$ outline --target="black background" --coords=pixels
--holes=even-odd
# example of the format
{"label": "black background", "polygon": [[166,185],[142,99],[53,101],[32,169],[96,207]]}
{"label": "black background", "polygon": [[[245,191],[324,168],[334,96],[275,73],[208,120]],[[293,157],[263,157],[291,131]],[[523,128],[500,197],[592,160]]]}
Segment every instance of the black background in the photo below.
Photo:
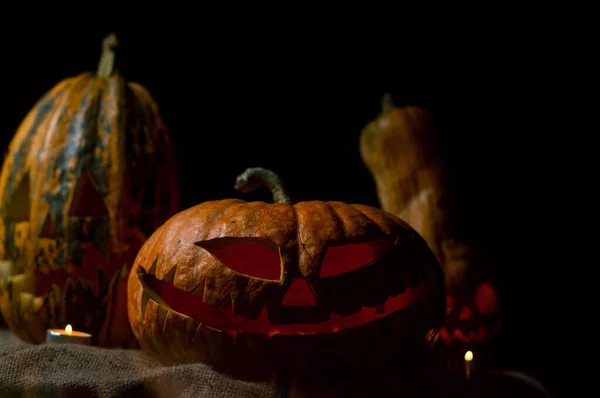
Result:
{"label": "black background", "polygon": [[[557,223],[570,215],[559,197],[569,173],[563,167],[573,155],[565,147],[573,138],[560,122],[570,97],[559,93],[567,85],[556,63],[555,43],[536,35],[519,37],[468,35],[443,41],[443,32],[426,44],[395,32],[346,33],[333,29],[318,33],[309,28],[289,35],[258,26],[244,27],[234,33],[224,28],[200,29],[183,33],[157,25],[143,28],[116,28],[121,42],[120,67],[128,79],[141,83],[153,93],[171,130],[180,163],[180,177],[183,182],[183,208],[211,199],[230,197],[271,200],[266,192],[244,195],[232,190],[235,177],[250,165],[275,169],[285,180],[296,199],[340,200],[378,206],[374,183],[360,157],[358,143],[360,131],[367,122],[378,115],[382,93],[390,91],[398,105],[413,104],[428,108],[436,118],[439,135],[455,179],[466,231],[482,243],[496,264],[504,300],[505,326],[496,348],[501,363],[533,374],[557,389],[570,365],[562,359],[571,341],[566,337],[575,319],[565,300],[569,293],[556,287],[564,283],[560,270],[569,265],[562,255],[566,248],[564,228]],[[80,26],[75,30],[48,30],[20,35],[5,43],[4,80],[0,94],[2,108],[0,146],[5,148],[21,120],[41,95],[63,78],[96,68],[104,35],[113,27]]]}

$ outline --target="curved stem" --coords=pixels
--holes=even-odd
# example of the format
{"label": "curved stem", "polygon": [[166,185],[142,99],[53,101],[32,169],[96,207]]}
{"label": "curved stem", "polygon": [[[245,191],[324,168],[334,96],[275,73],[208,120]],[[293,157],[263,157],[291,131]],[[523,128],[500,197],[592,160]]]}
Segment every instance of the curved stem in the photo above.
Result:
{"label": "curved stem", "polygon": [[270,170],[260,167],[246,169],[243,173],[238,176],[235,183],[234,188],[241,192],[250,192],[261,187],[266,187],[272,192],[274,203],[284,203],[291,204],[292,200],[286,192],[281,179],[277,174]]}
{"label": "curved stem", "polygon": [[383,115],[384,114],[390,112],[395,106],[391,93],[387,93],[383,95],[382,100],[381,106]]}
{"label": "curved stem", "polygon": [[111,33],[104,38],[102,48],[103,46],[102,52],[97,71],[97,76],[100,78],[107,79],[113,74],[115,63],[115,51],[118,45],[118,41],[117,36],[113,33]]}

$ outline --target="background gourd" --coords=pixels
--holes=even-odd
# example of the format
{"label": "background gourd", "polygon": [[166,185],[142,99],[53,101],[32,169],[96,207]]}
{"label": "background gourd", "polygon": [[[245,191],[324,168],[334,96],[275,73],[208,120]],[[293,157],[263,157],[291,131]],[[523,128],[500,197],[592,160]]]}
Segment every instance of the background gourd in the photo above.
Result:
{"label": "background gourd", "polygon": [[366,125],[360,135],[360,153],[365,164],[374,178],[381,207],[405,220],[425,239],[444,267],[447,295],[447,314],[445,324],[441,331],[439,342],[448,346],[459,345],[461,351],[466,346],[481,344],[486,341],[500,329],[500,298],[495,286],[493,269],[486,261],[478,246],[457,236],[456,227],[463,222],[453,206],[454,201],[460,200],[460,192],[454,191],[453,176],[448,174],[447,160],[443,155],[436,133],[434,119],[427,110],[416,106],[399,107],[394,105],[390,94],[383,96],[381,113]]}

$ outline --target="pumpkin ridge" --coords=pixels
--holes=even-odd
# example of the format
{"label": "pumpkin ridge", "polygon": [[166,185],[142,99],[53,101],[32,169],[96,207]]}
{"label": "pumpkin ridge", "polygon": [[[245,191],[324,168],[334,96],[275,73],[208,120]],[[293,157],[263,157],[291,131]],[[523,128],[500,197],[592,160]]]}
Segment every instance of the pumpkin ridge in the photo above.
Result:
{"label": "pumpkin ridge", "polygon": [[[68,84],[59,89],[61,90],[54,90],[44,95],[37,103],[35,107],[31,110],[20,124],[14,137],[9,144],[8,153],[15,153],[15,156],[5,156],[0,183],[0,190],[2,193],[2,202],[7,203],[6,197],[11,195],[17,188],[16,184],[31,167],[29,156],[30,150],[38,139],[37,130],[47,117],[51,114],[56,101],[64,91],[68,89]],[[4,211],[4,206],[0,206],[0,211]]]}
{"label": "pumpkin ridge", "polygon": [[[99,190],[104,189],[104,200],[108,208],[110,234],[113,245],[118,246],[122,239],[120,230],[126,227],[127,219],[132,216],[136,218],[139,205],[135,206],[122,202],[133,199],[137,203],[137,198],[130,198],[123,188],[132,186],[132,180],[129,176],[132,172],[132,162],[126,161],[129,155],[126,143],[130,141],[137,141],[137,137],[132,135],[131,121],[126,117],[131,105],[125,100],[123,104],[120,99],[124,94],[124,80],[119,74],[107,79],[95,79],[102,88],[100,95],[99,108],[96,117],[96,124],[97,138],[94,152],[88,167],[93,175],[97,177]],[[124,181],[126,184],[114,184],[115,181]],[[140,170],[145,169],[142,162]]]}
{"label": "pumpkin ridge", "polygon": [[[70,93],[78,87],[87,82],[89,74],[82,74],[68,79],[71,83],[67,85],[55,95],[52,107],[40,123],[36,128],[37,136],[35,142],[30,151],[30,160],[33,164],[31,166],[45,162],[49,158],[57,156],[57,152],[62,143],[54,144],[54,140],[62,138],[58,127],[63,118],[61,115],[67,110]],[[44,131],[46,134],[39,134],[39,131]],[[51,148],[55,151],[48,153]],[[46,179],[41,178],[43,183]]]}
{"label": "pumpkin ridge", "polygon": [[[159,127],[148,131],[144,131],[144,133],[149,134],[153,131],[159,136],[158,132],[162,132],[164,127],[164,123],[160,117],[160,111],[157,104],[147,89],[135,82],[127,82],[127,88],[133,93],[136,100],[138,101],[140,109],[145,117],[152,118],[152,123]],[[167,144],[170,139],[169,135],[161,135],[161,137],[167,141]],[[153,143],[148,134],[147,138],[149,143]]]}
{"label": "pumpkin ridge", "polygon": [[397,234],[401,231],[413,233],[415,231],[405,221],[390,213],[384,210],[375,208],[368,206],[355,204],[351,205],[366,215],[378,226],[379,226],[383,234],[387,236],[388,235]]}
{"label": "pumpkin ridge", "polygon": [[384,229],[380,224],[379,221],[374,219],[362,209],[359,207],[351,203],[350,207],[351,207],[359,212],[370,221],[379,228],[379,229],[383,235],[389,235],[389,232]]}
{"label": "pumpkin ridge", "polygon": [[[238,206],[240,205],[245,206],[248,202],[234,203],[224,203],[214,202],[219,205],[216,211],[211,212],[209,217],[202,220],[204,225],[206,225],[206,228],[203,228],[203,232],[207,232],[211,231],[215,226],[223,222],[224,215],[230,212],[234,212],[234,206]],[[196,240],[206,240],[218,237],[219,236],[211,236],[207,233],[199,235]],[[187,228],[185,222],[181,223],[181,228]]]}
{"label": "pumpkin ridge", "polygon": [[350,205],[340,202],[331,201],[326,203],[332,210],[336,218],[340,220],[343,235],[342,240],[354,239],[353,235],[357,235],[361,236],[361,239],[370,239],[378,234],[376,230],[382,232],[378,225],[374,221],[367,217],[357,209]]}
{"label": "pumpkin ridge", "polygon": [[342,218],[333,207],[331,202],[323,202],[328,209],[334,220],[335,220],[336,226],[338,228],[341,230],[343,236],[347,235],[346,234],[346,228],[344,220]]}
{"label": "pumpkin ridge", "polygon": [[[37,137],[36,132],[40,125],[52,110],[58,96],[48,93],[39,101],[36,108],[29,113],[20,125],[14,138],[9,145],[8,152],[14,152],[18,155],[13,157],[6,156],[5,163],[11,165],[10,174],[15,178],[11,179],[3,178],[0,188],[3,190],[5,196],[7,191],[11,192],[15,189],[10,187],[11,184],[15,184],[19,180],[20,174],[25,172],[25,167],[30,168],[28,156],[30,149]],[[62,94],[59,91],[58,95]],[[3,171],[3,174],[7,173]]]}
{"label": "pumpkin ridge", "polygon": [[[36,171],[33,183],[34,187],[33,192],[41,192],[41,195],[33,195],[31,199],[32,214],[50,214],[54,219],[58,236],[63,236],[68,220],[62,218],[62,205],[56,205],[50,196],[54,189],[53,185],[61,185],[58,181],[62,169],[59,164],[59,156],[64,153],[62,142],[64,124],[62,115],[68,108],[71,93],[76,90],[82,90],[90,80],[91,75],[85,73],[69,79],[70,83],[57,95],[54,109],[50,110],[35,132],[45,131],[45,134],[38,134],[34,143],[30,150],[29,159],[32,164],[31,169]],[[31,227],[30,232],[39,232],[42,227],[43,218],[36,219]],[[42,164],[51,161],[56,158],[54,165],[47,169],[46,175],[39,170]],[[34,247],[40,246],[39,239],[33,241]],[[60,191],[55,193],[60,195],[65,193]],[[50,152],[51,148],[56,152]]]}
{"label": "pumpkin ridge", "polygon": [[[126,115],[144,120],[148,120],[148,124],[153,128],[145,129],[137,129],[135,132],[139,138],[138,142],[142,142],[143,148],[134,147],[132,156],[136,157],[136,162],[148,162],[151,168],[157,167],[157,158],[153,156],[149,158],[145,155],[156,154],[157,148],[152,144],[155,139],[162,139],[161,131],[163,126],[159,124],[159,119],[158,110],[154,102],[137,84],[127,83],[124,88],[128,93],[127,98],[134,103],[131,113],[135,113],[135,115]],[[141,188],[139,194],[142,198],[147,194],[144,190],[145,186],[141,183]],[[160,204],[156,200],[155,207]]]}
{"label": "pumpkin ridge", "polygon": [[[69,106],[72,101],[82,105],[71,113],[70,118],[63,121],[59,128],[66,138],[66,142],[56,158],[55,167],[59,174],[58,181],[59,186],[75,187],[91,159],[90,157],[92,149],[91,137],[96,136],[95,120],[99,102],[96,96],[99,87],[92,79],[87,79],[81,83],[86,86],[78,96],[69,97]],[[68,229],[69,219],[56,207],[65,205],[67,209],[71,208],[75,194],[75,189],[70,189],[66,192],[59,192],[60,202],[59,206],[56,196],[52,198],[52,210],[58,214],[57,224],[62,223],[63,229],[62,233]]]}

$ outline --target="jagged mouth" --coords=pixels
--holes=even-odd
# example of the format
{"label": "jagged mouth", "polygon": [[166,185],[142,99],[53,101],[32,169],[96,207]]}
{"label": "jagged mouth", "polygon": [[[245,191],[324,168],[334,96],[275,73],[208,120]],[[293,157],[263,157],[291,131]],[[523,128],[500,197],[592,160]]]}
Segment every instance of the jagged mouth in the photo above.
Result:
{"label": "jagged mouth", "polygon": [[442,327],[439,333],[439,337],[445,344],[449,345],[458,342],[466,344],[481,344],[488,339],[496,334],[501,329],[502,323],[500,319],[485,324],[481,324],[470,328],[458,327],[449,330],[447,326]]}
{"label": "jagged mouth", "polygon": [[[113,264],[108,264],[106,258],[91,244],[84,247],[85,265],[79,266],[72,264],[67,264],[63,266],[34,270],[25,270],[25,272],[7,276],[0,282],[0,291],[2,311],[9,311],[15,322],[30,319],[32,315],[38,314],[45,308],[51,312],[54,325],[48,326],[65,327],[58,323],[59,319],[68,317],[74,321],[81,319],[82,326],[91,322],[88,318],[92,311],[86,308],[89,304],[103,299],[101,292],[107,291],[108,287],[116,278],[108,279],[107,275],[114,275],[118,276],[128,269],[125,265],[119,274]],[[94,262],[97,266],[90,266]]]}
{"label": "jagged mouth", "polygon": [[[392,297],[388,297],[384,302],[372,307],[364,306],[357,312],[344,316],[327,311],[326,320],[312,323],[276,323],[265,305],[256,319],[251,319],[235,314],[232,304],[214,308],[205,303],[202,294],[188,293],[176,287],[171,283],[159,279],[154,275],[147,273],[142,267],[138,267],[137,274],[143,290],[142,307],[142,314],[146,312],[148,300],[152,300],[165,309],[176,312],[182,316],[190,318],[199,323],[232,335],[239,333],[249,333],[265,335],[271,337],[275,335],[307,335],[325,333],[332,333],[351,328],[363,326],[368,323],[388,316],[426,298],[434,287],[435,278],[425,278],[419,286],[412,288],[406,287],[404,291]],[[314,308],[303,308],[278,306],[278,311],[288,311],[300,315],[302,311],[313,312]]]}

